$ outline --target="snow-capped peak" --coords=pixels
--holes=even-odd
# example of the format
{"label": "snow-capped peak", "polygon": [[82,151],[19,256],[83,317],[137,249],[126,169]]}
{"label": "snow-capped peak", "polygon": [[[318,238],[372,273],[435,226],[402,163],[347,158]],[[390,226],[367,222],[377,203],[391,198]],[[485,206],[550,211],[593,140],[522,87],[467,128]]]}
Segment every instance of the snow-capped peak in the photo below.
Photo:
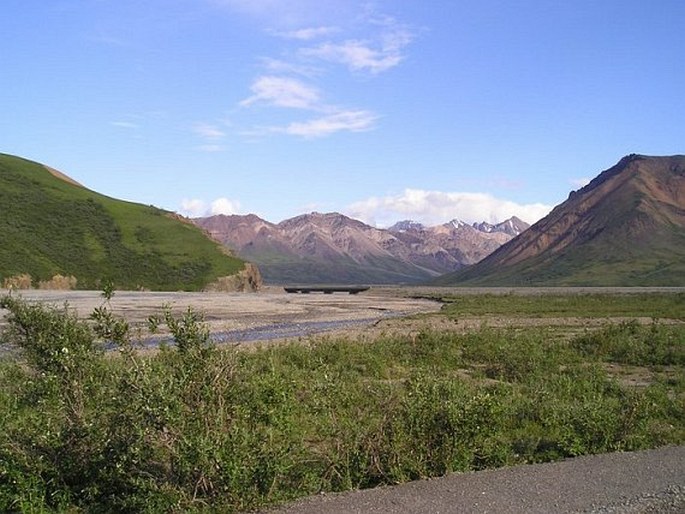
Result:
{"label": "snow-capped peak", "polygon": [[419,231],[425,229],[424,225],[419,222],[412,220],[405,220],[397,222],[388,229],[391,232],[404,232],[412,230],[413,231]]}
{"label": "snow-capped peak", "polygon": [[447,224],[455,228],[460,228],[468,225],[467,223],[459,219],[456,219],[456,218],[452,220]]}

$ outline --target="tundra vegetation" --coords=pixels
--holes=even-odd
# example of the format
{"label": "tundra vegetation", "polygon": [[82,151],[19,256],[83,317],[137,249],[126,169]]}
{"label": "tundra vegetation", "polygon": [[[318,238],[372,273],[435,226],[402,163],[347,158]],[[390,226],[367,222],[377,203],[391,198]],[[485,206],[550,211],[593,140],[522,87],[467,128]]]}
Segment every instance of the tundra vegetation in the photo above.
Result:
{"label": "tundra vegetation", "polygon": [[0,224],[0,283],[6,288],[97,289],[108,279],[124,289],[183,290],[200,291],[219,278],[238,274],[245,264],[242,260],[230,256],[196,226],[181,221],[171,213],[157,208],[110,198],[56,177],[42,165],[16,157],[0,153],[0,204],[3,208]]}
{"label": "tundra vegetation", "polygon": [[[480,328],[459,332],[425,331],[360,340],[326,337],[248,349],[213,345],[200,313],[189,310],[177,317],[166,309],[150,319],[150,329],[167,328],[174,341],[152,353],[136,349],[136,330],[112,313],[107,300],[115,293],[110,286],[103,291],[103,304],[85,321],[68,308],[28,303],[13,294],[0,299],[7,321],[1,340],[8,349],[0,361],[0,511],[137,512],[238,511],[258,508],[321,492],[373,487],[463,471],[552,460],[592,453],[634,450],[685,442],[685,298],[684,294],[536,296],[463,296],[447,299],[441,316],[456,319],[473,315],[509,317],[512,327],[493,328],[485,320]],[[568,316],[608,318],[602,325],[569,328],[558,320]],[[513,322],[528,315],[551,320],[541,326],[521,326]]]}

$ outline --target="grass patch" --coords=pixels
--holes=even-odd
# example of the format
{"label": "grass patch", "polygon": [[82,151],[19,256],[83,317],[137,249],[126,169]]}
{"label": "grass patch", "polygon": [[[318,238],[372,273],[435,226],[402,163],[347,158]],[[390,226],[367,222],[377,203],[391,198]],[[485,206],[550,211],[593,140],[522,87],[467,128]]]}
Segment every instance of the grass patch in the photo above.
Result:
{"label": "grass patch", "polygon": [[602,294],[597,293],[524,295],[511,293],[512,294],[455,295],[440,297],[441,301],[446,302],[442,312],[449,317],[456,319],[463,316],[543,317],[571,317],[594,318],[628,317],[648,317],[659,319],[685,320],[685,293],[658,293]]}
{"label": "grass patch", "polygon": [[[159,512],[178,511],[239,511],[266,506],[321,492],[373,487],[444,474],[618,450],[634,450],[685,442],[685,324],[609,324],[568,339],[556,337],[555,328],[498,329],[482,328],[461,335],[425,331],[413,336],[386,336],[369,343],[326,338],[243,351],[212,346],[200,315],[189,310],[178,318],[165,311],[151,320],[153,327],[165,323],[177,342],[153,355],[139,354],[129,340],[128,325],[110,314],[106,302],[85,323],[66,310],[26,304],[8,296],[0,302],[11,313],[2,340],[21,349],[20,358],[0,360],[0,511],[43,511],[47,510]],[[654,372],[651,382],[632,388],[608,371],[608,366],[639,366]],[[104,341],[114,341],[119,349],[116,355],[103,353]]]}

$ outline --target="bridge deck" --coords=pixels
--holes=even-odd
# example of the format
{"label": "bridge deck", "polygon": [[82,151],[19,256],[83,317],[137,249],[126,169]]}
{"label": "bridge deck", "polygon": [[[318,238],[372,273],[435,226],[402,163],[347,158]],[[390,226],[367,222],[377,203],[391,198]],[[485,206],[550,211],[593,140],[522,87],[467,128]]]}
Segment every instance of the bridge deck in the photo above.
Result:
{"label": "bridge deck", "polygon": [[341,293],[356,294],[369,290],[369,286],[288,286],[283,289],[288,293],[297,293],[306,294],[318,292],[325,294],[331,294],[339,292]]}

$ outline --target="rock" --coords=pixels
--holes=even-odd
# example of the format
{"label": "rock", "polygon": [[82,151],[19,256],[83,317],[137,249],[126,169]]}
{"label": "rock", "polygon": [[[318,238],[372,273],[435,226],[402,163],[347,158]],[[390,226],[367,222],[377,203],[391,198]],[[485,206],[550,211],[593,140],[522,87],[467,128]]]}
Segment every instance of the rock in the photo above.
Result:
{"label": "rock", "polygon": [[214,282],[207,285],[204,290],[210,292],[256,292],[262,287],[263,283],[260,271],[257,266],[251,263],[246,263],[244,269],[234,275],[220,277]]}

